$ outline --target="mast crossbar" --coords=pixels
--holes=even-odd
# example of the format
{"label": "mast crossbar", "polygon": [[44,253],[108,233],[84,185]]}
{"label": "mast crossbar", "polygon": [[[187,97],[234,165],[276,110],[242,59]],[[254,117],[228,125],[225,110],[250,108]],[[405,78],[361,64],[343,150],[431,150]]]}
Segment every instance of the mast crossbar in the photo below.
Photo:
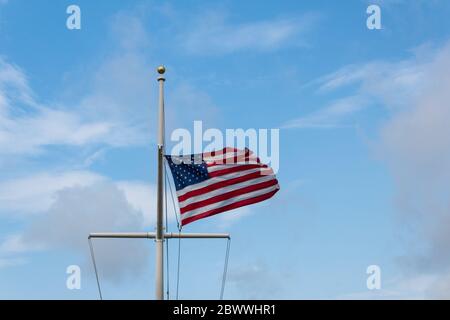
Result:
{"label": "mast crossbar", "polygon": [[[91,233],[87,239],[156,239],[156,233],[149,233],[143,232],[139,233],[138,232],[134,233]],[[225,239],[231,239],[230,235],[225,233],[165,233],[162,239]]]}

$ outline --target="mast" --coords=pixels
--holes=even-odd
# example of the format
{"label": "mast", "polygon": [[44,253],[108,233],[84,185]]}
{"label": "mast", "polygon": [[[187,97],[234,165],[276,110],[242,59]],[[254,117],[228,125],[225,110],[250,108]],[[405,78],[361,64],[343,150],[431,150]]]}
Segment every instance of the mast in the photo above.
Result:
{"label": "mast", "polygon": [[164,74],[166,70],[164,66],[160,66],[157,70],[160,75],[158,78],[159,86],[159,122],[158,145],[158,168],[157,191],[157,211],[156,234],[155,243],[156,241],[156,269],[155,296],[156,300],[164,300],[164,231],[163,227],[164,219],[163,213],[164,207],[163,195],[164,189],[164,151],[165,129],[164,95],[164,87],[165,79]]}
{"label": "mast", "polygon": [[[117,233],[118,232],[98,233],[90,233],[88,238],[90,242],[93,239],[154,239],[156,247],[156,261],[155,296],[156,300],[164,300],[164,241],[171,239],[226,239],[231,240],[230,235],[221,233],[169,233],[164,228],[164,162],[165,126],[164,97],[164,87],[165,79],[164,75],[166,71],[165,66],[160,66],[157,70],[160,76],[158,77],[159,87],[159,108],[158,155],[157,194],[157,214],[156,233],[139,232]],[[95,261],[93,246],[91,246],[91,255],[98,286],[100,297],[102,299],[100,284]]]}

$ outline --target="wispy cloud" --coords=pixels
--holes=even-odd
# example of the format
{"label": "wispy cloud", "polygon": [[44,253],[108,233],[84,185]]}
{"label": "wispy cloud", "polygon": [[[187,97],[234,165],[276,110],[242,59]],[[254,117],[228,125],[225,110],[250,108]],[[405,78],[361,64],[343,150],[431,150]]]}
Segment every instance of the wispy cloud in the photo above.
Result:
{"label": "wispy cloud", "polygon": [[[357,65],[349,65],[308,83],[305,87],[313,89],[318,96],[325,97],[329,95],[333,96],[331,102],[318,110],[287,122],[281,126],[287,129],[299,128],[308,129],[330,129],[354,126],[356,122],[352,117],[371,105],[383,106],[389,113],[410,108],[411,102],[417,99],[426,82],[426,73],[430,67],[433,56],[428,53],[423,55],[423,51],[430,48],[419,48],[414,56],[409,59],[394,62],[384,61],[375,61]],[[343,91],[344,95],[338,96]]]}
{"label": "wispy cloud", "polygon": [[337,100],[331,103],[330,105],[315,112],[299,118],[291,120],[285,123],[281,128],[288,129],[298,128],[303,129],[326,129],[339,128],[351,126],[355,124],[343,123],[343,120],[348,120],[348,116],[353,114],[362,109],[367,105],[367,101],[362,97],[358,96],[354,96]]}
{"label": "wispy cloud", "polygon": [[248,50],[269,51],[276,50],[286,46],[303,46],[306,44],[305,33],[309,30],[316,18],[314,15],[305,15],[297,17],[287,17],[249,22],[232,22],[226,14],[222,11],[211,11],[203,13],[191,23],[192,27],[189,28],[180,35],[181,44],[189,53],[202,55],[213,54],[225,54]]}
{"label": "wispy cloud", "polygon": [[7,63],[4,59],[0,59],[0,154],[7,155],[29,155],[42,152],[46,147],[62,145],[81,146],[96,144],[106,144],[114,146],[118,146],[134,142],[125,140],[130,136],[131,129],[121,123],[110,118],[106,120],[96,119],[91,119],[83,112],[70,111],[64,107],[51,107],[42,105],[34,99],[34,94],[30,87],[26,76],[22,70],[12,64]]}
{"label": "wispy cloud", "polygon": [[424,71],[427,67],[427,61],[420,61],[415,57],[411,59],[397,62],[371,62],[361,65],[350,65],[319,79],[316,83],[319,85],[318,92],[324,94],[341,89],[348,88],[353,86],[360,96],[364,96],[367,98],[376,99],[382,102],[389,108],[393,108],[405,105],[405,96],[412,98],[416,95],[423,82]]}

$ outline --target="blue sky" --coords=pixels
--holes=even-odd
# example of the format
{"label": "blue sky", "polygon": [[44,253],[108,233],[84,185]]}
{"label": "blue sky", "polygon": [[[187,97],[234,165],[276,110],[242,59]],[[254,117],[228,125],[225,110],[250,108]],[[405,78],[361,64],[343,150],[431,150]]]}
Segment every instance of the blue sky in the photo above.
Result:
{"label": "blue sky", "polygon": [[[96,288],[85,235],[93,231],[154,231],[156,164],[157,85],[155,67],[164,63],[167,68],[166,99],[168,136],[175,128],[193,129],[193,121],[202,119],[205,128],[280,128],[280,168],[278,175],[282,191],[271,201],[194,223],[186,228],[187,232],[230,232],[233,238],[226,294],[227,299],[250,299],[433,298],[450,297],[450,240],[446,227],[450,219],[450,155],[449,106],[450,66],[450,4],[446,1],[282,1],[177,1],[109,1],[0,0],[0,298],[97,299]],[[153,299],[154,249],[152,241],[115,241],[96,243],[100,275],[105,298]],[[226,243],[219,241],[183,241],[180,298],[218,298]],[[82,268],[82,289],[74,292],[66,288],[67,266],[76,264]],[[82,13],[82,30],[66,29],[66,7],[77,3]],[[382,290],[368,291],[366,267],[376,264],[382,270]],[[366,8],[375,2],[382,11],[382,30],[368,30]],[[177,242],[170,244],[170,290],[174,298]],[[172,215],[169,228],[177,229]]]}

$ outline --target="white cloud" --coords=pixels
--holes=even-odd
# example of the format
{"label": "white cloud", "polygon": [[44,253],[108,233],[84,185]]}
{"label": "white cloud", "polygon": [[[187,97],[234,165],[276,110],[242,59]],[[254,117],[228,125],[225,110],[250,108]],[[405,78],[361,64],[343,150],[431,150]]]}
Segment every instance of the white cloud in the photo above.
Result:
{"label": "white cloud", "polygon": [[[31,88],[25,72],[17,66],[0,57],[0,155],[37,155],[52,146],[74,146],[80,148],[95,145],[105,145],[114,147],[123,146],[140,145],[149,141],[152,115],[151,111],[152,99],[151,93],[152,79],[149,75],[153,67],[143,52],[148,37],[139,19],[130,15],[121,14],[116,16],[111,26],[113,30],[115,49],[91,74],[84,75],[79,79],[72,79],[67,86],[67,93],[61,101],[43,105]],[[71,95],[71,88],[75,86],[73,82],[82,83],[83,94]],[[70,78],[70,74],[64,75]]]}
{"label": "white cloud", "polygon": [[[73,172],[53,176],[46,174],[3,185],[1,190],[10,194],[5,197],[11,201],[5,207],[13,206],[18,210],[35,212],[40,209],[40,214],[28,220],[28,226],[22,231],[4,238],[0,246],[0,256],[5,257],[12,255],[24,255],[32,251],[67,249],[82,254],[85,263],[89,262],[89,253],[87,243],[87,235],[92,232],[138,232],[149,231],[155,220],[156,204],[155,187],[139,182],[123,182],[115,183],[97,175],[87,172]],[[137,240],[133,241],[100,240],[95,243],[98,258],[101,269],[102,277],[114,281],[122,279],[124,275],[139,274],[147,264],[149,249],[145,242]],[[173,212],[169,209],[169,215],[170,223],[174,220]],[[39,187],[45,187],[42,191]],[[38,200],[43,197],[43,201]],[[1,205],[5,205],[2,200]]]}
{"label": "white cloud", "polygon": [[366,107],[367,103],[363,97],[357,96],[340,99],[335,101],[328,106],[317,111],[302,117],[288,121],[281,127],[287,129],[299,128],[308,129],[314,128],[323,129],[327,129],[354,125],[352,124],[342,124],[343,119],[347,120],[349,116],[361,110]]}
{"label": "white cloud", "polygon": [[[155,185],[148,184],[136,181],[123,181],[116,184],[118,188],[124,192],[125,196],[129,203],[134,209],[142,212],[144,216],[144,222],[146,226],[151,227],[155,226],[156,220],[156,214],[157,190]],[[175,212],[170,198],[170,194],[167,194],[168,200],[168,213],[167,211],[169,223],[176,220],[175,216]],[[174,195],[174,200],[176,201],[176,195]],[[178,213],[178,209],[176,208],[176,209]]]}
{"label": "white cloud", "polygon": [[75,111],[69,111],[64,108],[52,108],[40,105],[34,98],[26,77],[22,70],[0,58],[0,154],[9,155],[35,154],[43,151],[44,147],[59,145],[84,146],[84,145],[104,143],[115,146],[135,142],[126,140],[133,135],[133,131],[119,122],[109,118],[105,120],[98,119],[89,119],[86,114]]}
{"label": "white cloud", "polygon": [[[400,214],[399,219],[413,230],[414,234],[410,243],[408,255],[403,260],[407,267],[422,272],[435,272],[442,277],[440,287],[449,282],[449,278],[445,274],[446,270],[450,269],[450,238],[447,227],[450,222],[450,130],[449,122],[450,116],[450,43],[436,53],[433,61],[427,69],[423,77],[423,83],[416,98],[410,101],[410,108],[394,114],[388,122],[382,127],[379,148],[380,156],[385,160],[394,177],[397,189],[396,198],[396,204]],[[449,290],[446,296],[450,296]]]}
{"label": "white cloud", "polygon": [[[422,281],[423,287],[415,294],[430,297],[434,295],[449,297],[449,278],[446,271],[450,269],[450,238],[447,228],[450,222],[450,103],[450,43],[440,48],[420,47],[410,59],[393,62],[374,62],[358,66],[347,66],[315,82],[319,87],[319,94],[336,93],[337,89],[353,92],[347,99],[364,99],[382,106],[388,119],[380,129],[380,136],[376,144],[379,157],[385,161],[394,179],[396,194],[395,203],[399,213],[398,217],[400,225],[399,233],[407,237],[407,254],[399,260],[407,271],[433,277],[433,281]],[[358,108],[353,109],[349,103],[347,108],[338,108],[341,121],[347,120]],[[328,109],[323,109],[308,119],[322,116],[329,117]],[[395,296],[397,292],[385,292]],[[405,230],[412,230],[411,234]]]}
{"label": "white cloud", "polygon": [[[20,236],[20,242],[22,247],[38,246],[49,249],[70,249],[83,255],[85,263],[89,262],[89,248],[87,242],[88,235],[92,232],[138,232],[144,230],[144,220],[142,212],[134,209],[128,202],[124,194],[115,184],[105,181],[89,186],[67,188],[57,192],[55,201],[46,213],[33,220],[27,229]],[[149,251],[144,241],[96,241],[96,253],[102,277],[114,281],[121,280],[124,275],[136,276],[144,269],[148,262]]]}
{"label": "white cloud", "polygon": [[24,241],[24,238],[22,234],[14,234],[6,237],[0,245],[0,254],[5,255],[17,254],[24,253],[32,251],[44,250],[47,248],[42,244],[33,243]]}
{"label": "white cloud", "polygon": [[300,17],[292,18],[278,18],[253,22],[233,23],[227,20],[227,16],[221,11],[208,11],[202,13],[196,20],[191,23],[192,27],[182,33],[180,37],[181,44],[185,50],[190,53],[203,55],[208,54],[224,54],[247,50],[253,50],[266,51],[275,50],[288,45],[305,46],[304,33],[307,31],[314,20],[312,16],[305,15]]}
{"label": "white cloud", "polygon": [[[52,207],[57,199],[58,193],[67,189],[88,187],[92,187],[100,183],[110,183],[116,186],[125,196],[127,201],[132,208],[143,213],[145,227],[152,226],[155,221],[156,199],[156,187],[152,184],[139,181],[120,181],[114,182],[105,177],[90,171],[66,171],[68,172],[55,173],[45,172],[26,177],[13,179],[0,182],[0,213],[11,215],[19,214],[23,215],[44,213]],[[173,207],[169,201],[168,215],[170,223],[175,220]]]}
{"label": "white cloud", "polygon": [[412,57],[403,61],[389,62],[372,62],[362,65],[350,65],[319,79],[309,85],[318,86],[318,94],[338,94],[339,90],[352,93],[309,115],[286,122],[284,128],[334,128],[343,126],[358,112],[363,108],[370,105],[383,106],[387,119],[380,129],[379,140],[375,143],[378,156],[386,162],[393,177],[396,188],[395,204],[398,210],[399,234],[407,238],[407,254],[399,259],[406,272],[413,275],[414,280],[403,279],[390,289],[376,294],[361,293],[361,298],[450,297],[450,283],[448,273],[450,266],[450,237],[447,228],[450,222],[450,103],[450,43],[440,48],[424,46],[415,49]]}
{"label": "white cloud", "polygon": [[408,110],[411,106],[411,102],[418,97],[426,81],[426,73],[429,68],[434,55],[422,53],[427,48],[419,48],[416,55],[409,59],[393,62],[371,62],[359,65],[349,65],[309,83],[306,87],[317,87],[317,94],[324,95],[338,92],[338,90],[354,90],[351,95],[338,98],[323,108],[301,117],[287,121],[281,126],[288,129],[298,128],[321,129],[329,129],[355,126],[355,119],[352,119],[355,115],[371,105],[382,105],[389,112],[396,112],[404,109]]}
{"label": "white cloud", "polygon": [[7,154],[33,154],[41,152],[43,147],[58,145],[65,145],[80,146],[88,144],[105,142],[109,140],[108,136],[114,127],[108,123],[83,123],[79,116],[67,112],[44,109],[37,115],[3,118],[0,136],[0,145],[1,149],[0,153]]}
{"label": "white cloud", "polygon": [[105,155],[107,152],[107,148],[102,148],[95,151],[85,158],[83,162],[83,167],[86,168],[90,167],[92,164],[96,162],[104,159]]}
{"label": "white cloud", "polygon": [[428,61],[417,56],[408,60],[396,62],[373,62],[362,65],[353,65],[347,66],[333,73],[319,79],[316,83],[320,84],[319,92],[325,93],[353,85],[356,86],[359,95],[378,100],[382,102],[389,108],[393,108],[404,107],[406,103],[405,97],[412,99],[417,93],[423,82],[424,73],[428,66]]}
{"label": "white cloud", "polygon": [[[14,255],[23,256],[32,251],[68,249],[82,254],[85,263],[89,261],[89,254],[87,244],[87,235],[92,232],[134,232],[153,231],[156,208],[156,188],[152,185],[137,181],[128,181],[114,182],[97,174],[86,171],[76,171],[61,173],[44,173],[20,179],[0,183],[0,212],[28,214],[34,213],[34,216],[27,219],[27,227],[23,230],[3,238],[0,244],[0,257],[6,262],[9,256]],[[115,281],[131,273],[139,274],[147,264],[149,248],[141,241],[126,241],[107,240],[96,242],[96,249],[103,278]],[[169,201],[168,217],[170,224],[176,219]]]}
{"label": "white cloud", "polygon": [[[14,98],[22,102],[30,104],[34,106],[31,89],[30,89],[28,84],[28,80],[22,70],[17,66],[7,63],[4,58],[0,56],[0,95],[3,99],[5,104],[7,100],[7,97]],[[8,96],[6,95],[6,91],[8,92]]]}
{"label": "white cloud", "polygon": [[[118,14],[111,25],[115,47],[111,54],[100,63],[92,73],[82,77],[83,93],[76,95],[69,89],[62,100],[48,105],[42,105],[31,88],[25,72],[18,67],[0,57],[0,154],[18,156],[41,154],[54,146],[73,146],[79,149],[95,146],[105,147],[116,147],[142,145],[152,140],[156,112],[157,97],[151,89],[156,87],[155,77],[150,76],[156,65],[149,60],[147,49],[149,36],[139,18],[130,14]],[[197,120],[195,114],[214,118],[218,110],[207,94],[184,82],[174,75],[175,83],[169,89],[173,89],[172,99],[167,99],[167,127],[177,127],[191,120]],[[81,80],[72,79],[68,88],[74,87],[73,83]],[[65,76],[71,78],[70,73]]]}
{"label": "white cloud", "polygon": [[71,171],[73,172],[53,173],[41,173],[26,177],[9,180],[0,182],[0,213],[15,214],[15,213],[24,214],[32,214],[41,213],[49,209],[55,200],[55,196],[57,192],[64,189],[78,186],[79,187],[88,186],[106,179],[99,175],[86,171]]}

